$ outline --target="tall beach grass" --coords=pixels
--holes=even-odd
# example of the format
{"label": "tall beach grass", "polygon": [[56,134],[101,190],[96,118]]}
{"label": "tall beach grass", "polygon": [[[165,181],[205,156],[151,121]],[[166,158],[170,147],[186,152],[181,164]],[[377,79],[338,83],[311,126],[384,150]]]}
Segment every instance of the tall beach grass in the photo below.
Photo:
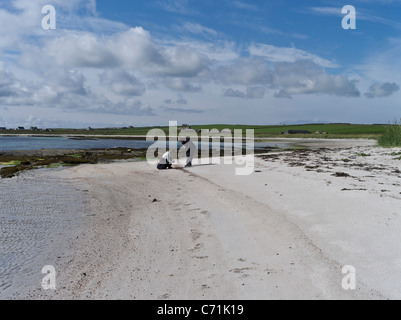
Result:
{"label": "tall beach grass", "polygon": [[395,120],[394,122],[389,124],[386,128],[384,134],[380,137],[378,141],[380,146],[385,147],[401,147],[401,118],[399,121]]}

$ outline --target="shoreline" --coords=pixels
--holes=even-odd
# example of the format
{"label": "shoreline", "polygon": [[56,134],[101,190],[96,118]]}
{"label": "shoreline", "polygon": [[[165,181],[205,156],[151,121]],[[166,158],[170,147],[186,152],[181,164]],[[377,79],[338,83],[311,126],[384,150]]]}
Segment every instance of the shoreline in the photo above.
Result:
{"label": "shoreline", "polygon": [[[43,254],[38,254],[38,259],[47,255],[48,259],[40,262],[44,265],[53,260],[58,273],[58,286],[56,291],[45,291],[40,288],[41,273],[37,271],[36,278],[9,288],[6,298],[24,299],[258,299],[397,299],[401,297],[401,272],[397,266],[401,250],[398,236],[401,225],[399,210],[401,195],[400,148],[389,149],[354,145],[353,148],[312,149],[270,153],[256,156],[255,172],[250,176],[235,176],[235,166],[226,164],[195,165],[191,169],[159,171],[145,162],[135,163],[86,164],[59,171],[31,171],[9,180],[0,181],[0,187],[13,182],[17,188],[29,178],[32,183],[39,177],[51,177],[50,186],[60,180],[75,188],[81,198],[77,203],[83,203],[66,224],[72,231],[59,237],[56,251],[53,244],[42,245]],[[341,287],[342,278],[341,267],[352,264],[357,270],[357,289],[346,291]],[[27,207],[41,205],[41,195],[37,193],[37,199]],[[74,210],[66,210],[59,218],[71,215]],[[58,207],[47,203],[51,211]],[[34,290],[24,291],[23,284]],[[41,179],[34,183],[40,189]],[[161,182],[167,183],[167,188],[160,187]],[[62,204],[64,195],[60,194]]]}
{"label": "shoreline", "polygon": [[137,159],[143,159],[146,155],[146,149],[111,148],[107,149],[73,149],[69,150],[57,149],[26,150],[6,151],[0,151],[0,178],[10,178],[20,173],[25,171],[43,168],[49,168],[63,166],[73,166],[85,164],[105,163],[120,160],[134,161]]}
{"label": "shoreline", "polygon": [[[147,149],[133,149],[120,147],[114,148],[90,149],[51,149],[29,150],[20,150],[0,151],[0,178],[9,178],[14,176],[20,172],[39,168],[78,165],[87,163],[91,164],[121,160],[132,160],[145,158]],[[330,139],[332,140],[322,139],[318,140],[314,139],[303,139],[299,138],[285,139],[281,139],[269,140],[269,142],[280,141],[292,142],[297,141],[292,148],[342,148],[351,147],[356,145],[363,146],[374,146],[378,144],[375,140],[367,139]],[[274,151],[281,147],[274,147],[254,148],[254,154],[257,154]],[[197,157],[202,157],[200,149]],[[221,149],[221,156],[225,153]],[[286,149],[280,150],[285,151]]]}
{"label": "shoreline", "polygon": [[[146,139],[148,135],[116,135],[86,134],[19,134],[0,134],[0,137],[49,137],[72,138],[89,138],[112,139],[125,139],[129,140]],[[335,138],[329,137],[298,137],[295,135],[287,135],[286,137],[278,136],[259,136],[252,138],[254,139],[248,138],[247,139],[258,141],[256,140],[289,140],[287,141],[296,140],[301,140],[324,141],[341,141],[345,140],[356,141],[365,141],[363,140],[372,141],[377,141],[376,139],[370,138],[360,138],[336,137]],[[175,139],[182,138],[182,136],[172,136],[166,135],[167,139],[171,138]]]}

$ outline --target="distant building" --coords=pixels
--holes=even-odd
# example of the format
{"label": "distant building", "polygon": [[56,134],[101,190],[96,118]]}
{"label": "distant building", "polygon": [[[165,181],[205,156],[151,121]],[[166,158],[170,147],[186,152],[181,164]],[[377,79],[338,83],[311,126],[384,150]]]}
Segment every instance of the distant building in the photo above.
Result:
{"label": "distant building", "polygon": [[38,128],[39,127],[32,127],[31,125],[30,130],[33,131],[39,131]]}
{"label": "distant building", "polygon": [[93,131],[94,129],[90,127],[89,128],[88,126],[87,131]]}
{"label": "distant building", "polygon": [[17,127],[16,131],[17,130],[25,130],[25,128],[23,127]]}
{"label": "distant building", "polygon": [[283,133],[284,134],[311,134],[311,132],[306,130],[288,130]]}
{"label": "distant building", "polygon": [[7,130],[7,128],[5,127],[0,127],[0,130]]}

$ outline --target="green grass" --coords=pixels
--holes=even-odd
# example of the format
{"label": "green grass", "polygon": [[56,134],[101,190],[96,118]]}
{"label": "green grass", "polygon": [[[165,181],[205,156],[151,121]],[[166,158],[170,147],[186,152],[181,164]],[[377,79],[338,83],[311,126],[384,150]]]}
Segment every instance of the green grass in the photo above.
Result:
{"label": "green grass", "polygon": [[0,165],[5,166],[12,166],[19,165],[23,162],[19,161],[11,161],[7,162],[0,162]]}
{"label": "green grass", "polygon": [[[237,125],[239,126],[225,125],[199,126],[199,130],[201,128],[209,129],[208,128],[214,128],[221,130],[225,128],[232,129],[253,129],[255,133],[255,136],[281,136],[281,132],[284,132],[288,130],[306,130],[312,132],[312,135],[315,135],[315,132],[326,132],[330,135],[356,136],[359,135],[375,135],[382,134],[385,129],[385,125],[363,125],[341,124],[307,124],[303,125],[293,125],[271,126],[247,126]],[[194,129],[198,129],[198,126],[193,126]],[[311,136],[309,135],[301,135],[304,136]],[[317,135],[321,137],[324,135]]]}
{"label": "green grass", "polygon": [[54,163],[56,164],[51,164],[46,167],[47,168],[58,168],[62,165],[59,163]]}
{"label": "green grass", "polygon": [[[253,129],[256,138],[268,138],[281,137],[292,138],[290,137],[309,138],[363,138],[378,139],[386,130],[386,125],[340,124],[314,124],[292,125],[238,125],[216,124],[210,125],[191,125],[191,128],[195,130],[210,129],[216,129],[220,131],[224,129],[229,129],[233,130],[238,129],[242,130],[245,136],[245,129]],[[54,129],[50,132],[45,132],[41,131],[35,132],[29,130],[12,132],[8,131],[2,131],[0,133],[25,134],[29,134],[34,135],[38,134],[53,135],[59,135],[63,134],[68,135],[87,135],[128,136],[146,136],[151,129],[160,129],[168,135],[169,129],[168,125],[163,127],[144,127],[120,129],[104,129],[100,128],[89,131],[85,129]],[[281,135],[281,133],[288,130],[309,130],[312,134]],[[320,134],[314,134],[319,131],[328,133],[324,135]]]}
{"label": "green grass", "polygon": [[147,158],[145,157],[135,157],[135,160],[140,161],[147,161]]}
{"label": "green grass", "polygon": [[395,121],[387,126],[386,127],[385,131],[378,141],[379,145],[383,147],[401,147],[401,118],[399,121]]}

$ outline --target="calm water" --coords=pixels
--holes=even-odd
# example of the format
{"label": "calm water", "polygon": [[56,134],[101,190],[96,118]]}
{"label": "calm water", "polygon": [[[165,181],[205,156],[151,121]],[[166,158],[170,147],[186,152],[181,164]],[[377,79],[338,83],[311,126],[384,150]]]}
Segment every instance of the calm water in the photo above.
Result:
{"label": "calm water", "polygon": [[[92,149],[115,148],[119,147],[137,149],[147,148],[154,144],[154,141],[136,140],[98,139],[81,140],[71,139],[67,137],[15,137],[0,137],[0,151],[21,150],[61,149],[69,150],[72,149]],[[261,149],[271,147],[277,147],[284,148],[293,147],[292,143],[284,142],[273,142],[255,142],[255,149]],[[215,148],[218,148],[218,144],[216,145],[211,145]],[[241,147],[241,145],[235,145],[235,147]],[[182,144],[178,143],[178,147]]]}
{"label": "calm water", "polygon": [[148,148],[151,144],[150,142],[139,140],[122,140],[106,139],[84,140],[77,140],[64,137],[0,137],[0,151],[21,150],[30,150],[53,149],[93,149],[125,147],[133,149]]}

